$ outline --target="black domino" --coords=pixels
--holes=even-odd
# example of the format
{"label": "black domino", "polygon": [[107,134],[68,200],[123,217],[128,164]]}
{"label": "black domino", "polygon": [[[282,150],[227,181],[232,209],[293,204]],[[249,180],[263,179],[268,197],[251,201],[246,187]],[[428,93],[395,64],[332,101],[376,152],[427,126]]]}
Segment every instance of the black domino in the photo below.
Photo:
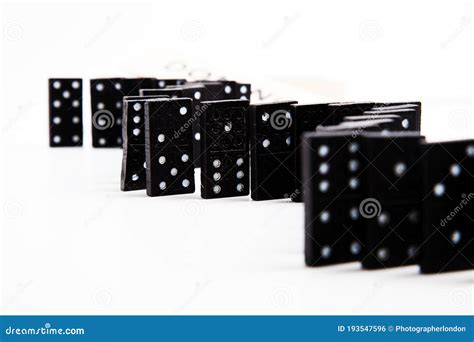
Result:
{"label": "black domino", "polygon": [[250,127],[251,173],[251,198],[254,200],[267,200],[285,198],[294,196],[296,191],[294,161],[295,154],[294,145],[293,116],[292,118],[293,105],[297,102],[279,102],[275,103],[252,105],[249,107]]}
{"label": "black domino", "polygon": [[351,131],[341,131],[339,132],[308,132],[303,135],[302,151],[303,155],[303,170],[305,217],[305,261],[308,266],[320,266],[360,260],[365,243],[365,222],[361,219],[359,209],[364,178],[362,176],[366,168],[365,159],[361,156],[360,136],[354,136]]}
{"label": "black domino", "polygon": [[250,102],[246,100],[223,100],[221,101],[210,101],[202,102],[201,129],[201,149],[202,153],[201,164],[201,197],[206,199],[249,195],[249,154],[248,145],[249,141],[248,132],[248,119],[247,110]]}
{"label": "black domino", "polygon": [[353,102],[351,103],[332,103],[327,106],[327,116],[333,121],[332,124],[337,125],[349,117],[355,117],[364,115],[364,112],[371,111],[377,111],[381,112],[397,110],[403,110],[410,109],[415,111],[415,115],[407,122],[407,120],[403,121],[403,126],[395,130],[406,131],[420,131],[421,123],[421,102],[389,102],[385,103],[369,102]]}
{"label": "black domino", "polygon": [[90,80],[92,124],[92,143],[94,147],[121,147],[123,142],[122,139],[122,99],[127,93],[126,85],[123,79],[119,78],[114,78],[110,79],[94,79]]}
{"label": "black domino", "polygon": [[392,130],[407,131],[421,131],[422,109],[421,102],[397,102],[395,103],[376,103],[370,111],[383,111],[385,115],[389,112],[393,112],[401,117],[400,126]]}
{"label": "black domino", "polygon": [[473,238],[474,218],[474,140],[464,140],[460,141],[425,144],[423,150],[423,178],[424,188],[422,201],[423,209],[423,226],[422,249],[420,267],[422,273],[435,273],[464,270],[474,268]]}
{"label": "black domino", "polygon": [[83,145],[82,85],[82,79],[75,79],[55,78],[49,80],[49,143],[51,147],[78,147]]}
{"label": "black domino", "polygon": [[303,176],[301,167],[302,163],[302,145],[303,143],[302,136],[305,132],[314,131],[319,126],[328,126],[334,124],[332,117],[328,115],[328,104],[323,104],[297,105],[293,105],[294,121],[293,127],[295,142],[295,156],[294,160],[295,180],[295,194],[291,198],[292,201],[297,202],[301,202],[303,198],[303,187],[302,180]]}
{"label": "black domino", "polygon": [[205,87],[205,92],[203,95],[203,99],[207,101],[213,101],[231,99],[237,99],[250,100],[251,89],[251,85],[247,83],[240,83],[233,81],[222,80],[220,81],[213,81],[202,80],[194,82],[201,85]]}
{"label": "black domino", "polygon": [[391,131],[420,131],[419,126],[418,113],[416,109],[412,108],[404,108],[406,109],[380,110],[371,110],[363,112],[363,115],[355,116],[349,116],[344,118],[344,122],[345,121],[353,122],[358,121],[390,119],[394,122],[393,123],[384,127],[384,130]]}
{"label": "black domino", "polygon": [[[156,79],[154,83],[155,83],[154,89],[155,88],[156,90],[156,88],[160,89],[165,88],[169,86],[177,86],[185,84],[188,81],[185,79]],[[145,87],[141,87],[142,89]]]}
{"label": "black domino", "polygon": [[[358,136],[366,132],[391,132],[400,125],[401,120],[400,116],[387,114],[387,115],[374,116],[368,115],[356,116],[354,120],[347,118],[342,122],[337,125],[329,126],[320,126],[316,127],[316,131],[322,132],[326,132],[351,131],[353,136]],[[394,130],[398,133],[398,129]]]}
{"label": "black domino", "polygon": [[185,98],[178,98],[174,99],[153,99],[145,102],[145,145],[146,167],[146,190],[149,197],[191,193],[195,192],[193,156],[193,140],[192,125],[188,122],[192,114],[192,100]]}
{"label": "black domino", "polygon": [[366,223],[365,248],[362,266],[367,269],[375,269],[411,265],[416,263],[419,252],[421,237],[421,195],[422,191],[421,174],[421,148],[424,138],[416,132],[386,132],[382,133],[364,133],[362,149],[362,156],[367,164],[367,169],[364,174],[363,201],[373,201],[381,206],[376,216],[363,218]]}
{"label": "black domino", "polygon": [[121,190],[126,191],[146,189],[146,169],[145,146],[145,101],[154,98],[167,98],[167,96],[125,96],[123,99],[122,134],[123,140],[123,153],[121,179]]}

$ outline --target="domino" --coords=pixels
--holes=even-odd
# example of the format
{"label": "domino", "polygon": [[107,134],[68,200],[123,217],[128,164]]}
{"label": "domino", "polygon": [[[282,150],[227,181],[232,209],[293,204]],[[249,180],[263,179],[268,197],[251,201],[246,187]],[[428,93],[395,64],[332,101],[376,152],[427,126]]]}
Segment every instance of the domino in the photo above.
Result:
{"label": "domino", "polygon": [[293,197],[296,191],[294,161],[294,134],[292,125],[293,123],[293,105],[297,102],[278,102],[265,104],[250,105],[249,109],[250,123],[251,179],[251,198],[258,201]]}
{"label": "domino", "polygon": [[419,263],[421,273],[437,273],[473,269],[474,261],[473,247],[474,207],[474,140],[464,140],[459,141],[424,144],[423,149],[423,196],[422,200],[423,212],[423,232],[421,256]]}
{"label": "domino", "polygon": [[422,110],[421,112],[422,107],[421,102],[400,102],[396,103],[386,103],[382,104],[377,102],[371,110],[374,111],[391,111],[406,110],[410,109],[416,112],[402,118],[401,125],[403,126],[398,130],[403,131],[421,131]]}
{"label": "domino", "polygon": [[145,146],[146,168],[146,189],[147,195],[152,197],[170,195],[191,193],[195,192],[193,156],[193,146],[192,123],[189,121],[192,115],[192,100],[187,98],[178,98],[174,99],[152,99],[145,102]]}
{"label": "domino", "polygon": [[[366,224],[365,245],[365,251],[361,266],[366,269],[374,269],[394,267],[416,264],[421,240],[421,161],[421,148],[424,138],[417,132],[385,132],[384,134],[376,133],[363,133],[362,155],[367,164],[367,169],[364,175],[365,179],[361,213]],[[372,215],[369,205],[376,207],[376,215]]]}
{"label": "domino", "polygon": [[187,83],[187,80],[185,79],[159,79],[155,80],[155,88],[161,88],[159,89],[165,88],[169,86],[176,86],[183,85]]}
{"label": "domino", "polygon": [[201,197],[206,199],[227,197],[244,196],[249,194],[249,152],[248,121],[247,110],[250,102],[246,100],[223,100],[221,101],[208,101],[202,102],[201,131],[201,149],[202,153],[201,166]]}
{"label": "domino", "polygon": [[295,179],[295,194],[290,199],[295,202],[302,202],[303,198],[303,186],[302,181],[303,177],[301,165],[302,165],[302,146],[303,142],[302,137],[303,133],[316,130],[317,126],[330,125],[334,124],[332,117],[328,116],[328,103],[323,104],[297,105],[293,105],[294,121],[293,127],[294,133],[293,133],[295,140],[295,156],[294,161]]}
{"label": "domino", "polygon": [[78,147],[83,145],[82,104],[82,79],[75,79],[55,78],[49,80],[49,145],[52,147]]}
{"label": "domino", "polygon": [[[421,123],[421,102],[399,102],[387,103],[365,102],[358,103],[355,102],[351,103],[332,103],[328,105],[328,111],[327,116],[331,118],[335,126],[350,117],[355,117],[364,115],[364,112],[373,111],[383,112],[397,110],[408,110],[410,109],[415,111],[414,117],[411,117],[411,121],[403,121],[404,125],[401,129],[396,129],[402,131],[420,131]],[[388,113],[379,113],[383,115]]]}
{"label": "domino", "polygon": [[220,81],[214,81],[203,80],[190,83],[195,85],[202,86],[203,88],[202,101],[216,101],[235,98],[234,95],[235,86],[235,82],[231,81],[222,82]]}
{"label": "domino", "polygon": [[123,92],[125,96],[138,96],[139,94],[139,90],[143,88],[157,88],[158,86],[158,80],[154,78],[123,78],[122,81],[124,85]]}
{"label": "domino", "polygon": [[207,101],[213,101],[231,99],[238,99],[249,100],[251,92],[251,85],[247,83],[240,83],[233,81],[222,80],[220,81],[214,81],[202,80],[194,82],[197,84],[200,84],[204,86],[206,90],[204,97]]}
{"label": "domino", "polygon": [[353,135],[351,131],[342,130],[338,132],[307,132],[303,134],[302,152],[303,156],[303,181],[305,186],[303,192],[305,211],[305,262],[307,266],[322,266],[359,260],[365,246],[365,224],[360,215],[359,208],[364,179],[363,174],[366,169],[365,160],[361,153],[361,137]]}
{"label": "domino", "polygon": [[187,83],[186,79],[175,79],[171,80],[170,79],[166,80],[157,80],[155,87],[148,88],[142,87],[139,90],[139,96],[156,95],[166,95],[170,97],[178,97],[182,96],[182,92],[179,87]]}
{"label": "domino", "polygon": [[416,110],[412,108],[405,108],[407,109],[379,110],[372,110],[363,112],[363,115],[355,116],[351,116],[345,117],[343,122],[350,121],[350,122],[359,121],[373,120],[380,119],[393,119],[393,125],[387,125],[384,129],[391,131],[420,131],[419,122],[419,118],[418,114]]}
{"label": "domino", "polygon": [[236,82],[236,87],[235,92],[234,94],[235,98],[247,100],[250,100],[252,91],[251,88],[251,84],[247,83],[240,83]]}
{"label": "domino", "polygon": [[144,112],[145,102],[150,99],[157,98],[167,98],[167,96],[125,96],[123,99],[122,135],[123,139],[123,150],[121,180],[121,191],[141,190],[146,189],[146,169],[145,146],[145,127],[144,123],[145,117]]}
{"label": "domino", "polygon": [[[337,125],[331,126],[320,126],[316,127],[316,131],[321,132],[330,132],[347,131],[351,131],[353,136],[357,136],[362,134],[365,132],[380,132],[384,133],[388,132],[395,127],[400,120],[399,116],[395,115],[386,115],[374,117],[368,115],[366,116],[359,116],[356,118],[362,118],[357,120],[352,120],[348,119]],[[362,120],[363,117],[366,120]]]}
{"label": "domino", "polygon": [[170,86],[162,90],[166,90],[169,92],[161,94],[169,94],[171,98],[176,96],[181,97],[191,98],[193,101],[193,108],[190,120],[191,125],[192,123],[193,137],[193,149],[194,163],[195,167],[200,167],[201,152],[200,143],[201,136],[200,127],[201,106],[201,102],[205,100],[210,100],[206,96],[207,92],[205,87],[201,84],[197,83],[187,83],[183,85],[178,87],[172,87]]}
{"label": "domino", "polygon": [[342,122],[345,117],[363,115],[364,112],[370,110],[374,107],[375,103],[373,102],[350,102],[346,103],[342,102],[343,103],[332,103],[328,104],[327,111],[328,109],[327,115],[332,121],[332,125],[336,125]]}
{"label": "domino", "polygon": [[91,94],[92,132],[92,143],[93,147],[121,147],[123,142],[122,137],[122,98],[127,95],[126,85],[123,79],[119,78],[112,78],[110,79],[94,79],[90,80]]}

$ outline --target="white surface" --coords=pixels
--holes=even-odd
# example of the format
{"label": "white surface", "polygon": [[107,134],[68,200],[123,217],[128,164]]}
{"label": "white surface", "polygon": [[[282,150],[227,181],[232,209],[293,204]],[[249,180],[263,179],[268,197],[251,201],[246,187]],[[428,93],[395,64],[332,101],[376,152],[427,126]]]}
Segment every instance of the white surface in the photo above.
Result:
{"label": "white surface", "polygon": [[[251,83],[267,97],[297,99],[304,103],[331,100],[421,100],[423,104],[423,131],[431,140],[473,138],[474,124],[472,105],[472,9],[468,1],[432,2],[375,1],[260,3],[241,1],[234,5],[206,1],[115,4],[95,3],[21,5],[16,3],[2,6],[2,66],[1,155],[2,301],[2,312],[12,314],[423,314],[472,314],[472,271],[431,276],[420,276],[416,267],[377,271],[360,271],[358,263],[309,270],[303,263],[303,205],[282,201],[253,202],[246,198],[201,201],[199,194],[148,199],[143,192],[122,193],[119,189],[121,150],[94,150],[90,147],[89,110],[85,111],[86,146],[81,149],[51,149],[47,147],[47,77],[84,77],[114,76],[190,77],[200,71],[197,79],[206,75],[201,70],[211,70],[211,79],[223,76]],[[88,108],[88,87],[85,88],[84,108]],[[183,62],[187,66],[176,69],[176,62]],[[165,67],[172,62],[175,72]]]}

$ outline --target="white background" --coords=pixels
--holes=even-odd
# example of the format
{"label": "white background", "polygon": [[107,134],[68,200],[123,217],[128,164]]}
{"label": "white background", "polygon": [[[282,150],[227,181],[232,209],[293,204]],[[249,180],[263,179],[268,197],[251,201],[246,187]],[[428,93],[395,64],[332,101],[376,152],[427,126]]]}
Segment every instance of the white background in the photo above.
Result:
{"label": "white background", "polygon": [[[428,276],[419,274],[416,266],[380,271],[362,271],[357,263],[314,269],[303,266],[303,205],[280,200],[255,203],[246,198],[201,201],[199,194],[148,199],[143,191],[124,193],[119,190],[121,150],[91,149],[88,78],[101,77],[203,77],[218,78],[222,76],[251,84],[267,99],[299,100],[303,103],[323,101],[390,101],[419,100],[423,101],[423,133],[431,140],[474,138],[474,117],[472,105],[472,6],[470,1],[309,1],[241,1],[236,2],[196,1],[133,2],[117,4],[96,1],[22,4],[18,1],[2,5],[1,177],[2,279],[2,312],[10,314],[464,314],[472,314],[473,272],[463,272]],[[51,77],[84,77],[85,147],[55,150],[48,147],[47,79]]]}

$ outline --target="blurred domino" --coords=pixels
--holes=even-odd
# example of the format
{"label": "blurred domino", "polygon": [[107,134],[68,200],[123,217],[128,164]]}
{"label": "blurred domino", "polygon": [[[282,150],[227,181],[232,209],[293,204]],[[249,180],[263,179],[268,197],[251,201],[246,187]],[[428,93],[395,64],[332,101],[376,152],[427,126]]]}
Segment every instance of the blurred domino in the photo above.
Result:
{"label": "blurred domino", "polygon": [[55,78],[49,80],[49,143],[51,147],[78,147],[83,145],[82,104],[82,79],[73,79]]}

